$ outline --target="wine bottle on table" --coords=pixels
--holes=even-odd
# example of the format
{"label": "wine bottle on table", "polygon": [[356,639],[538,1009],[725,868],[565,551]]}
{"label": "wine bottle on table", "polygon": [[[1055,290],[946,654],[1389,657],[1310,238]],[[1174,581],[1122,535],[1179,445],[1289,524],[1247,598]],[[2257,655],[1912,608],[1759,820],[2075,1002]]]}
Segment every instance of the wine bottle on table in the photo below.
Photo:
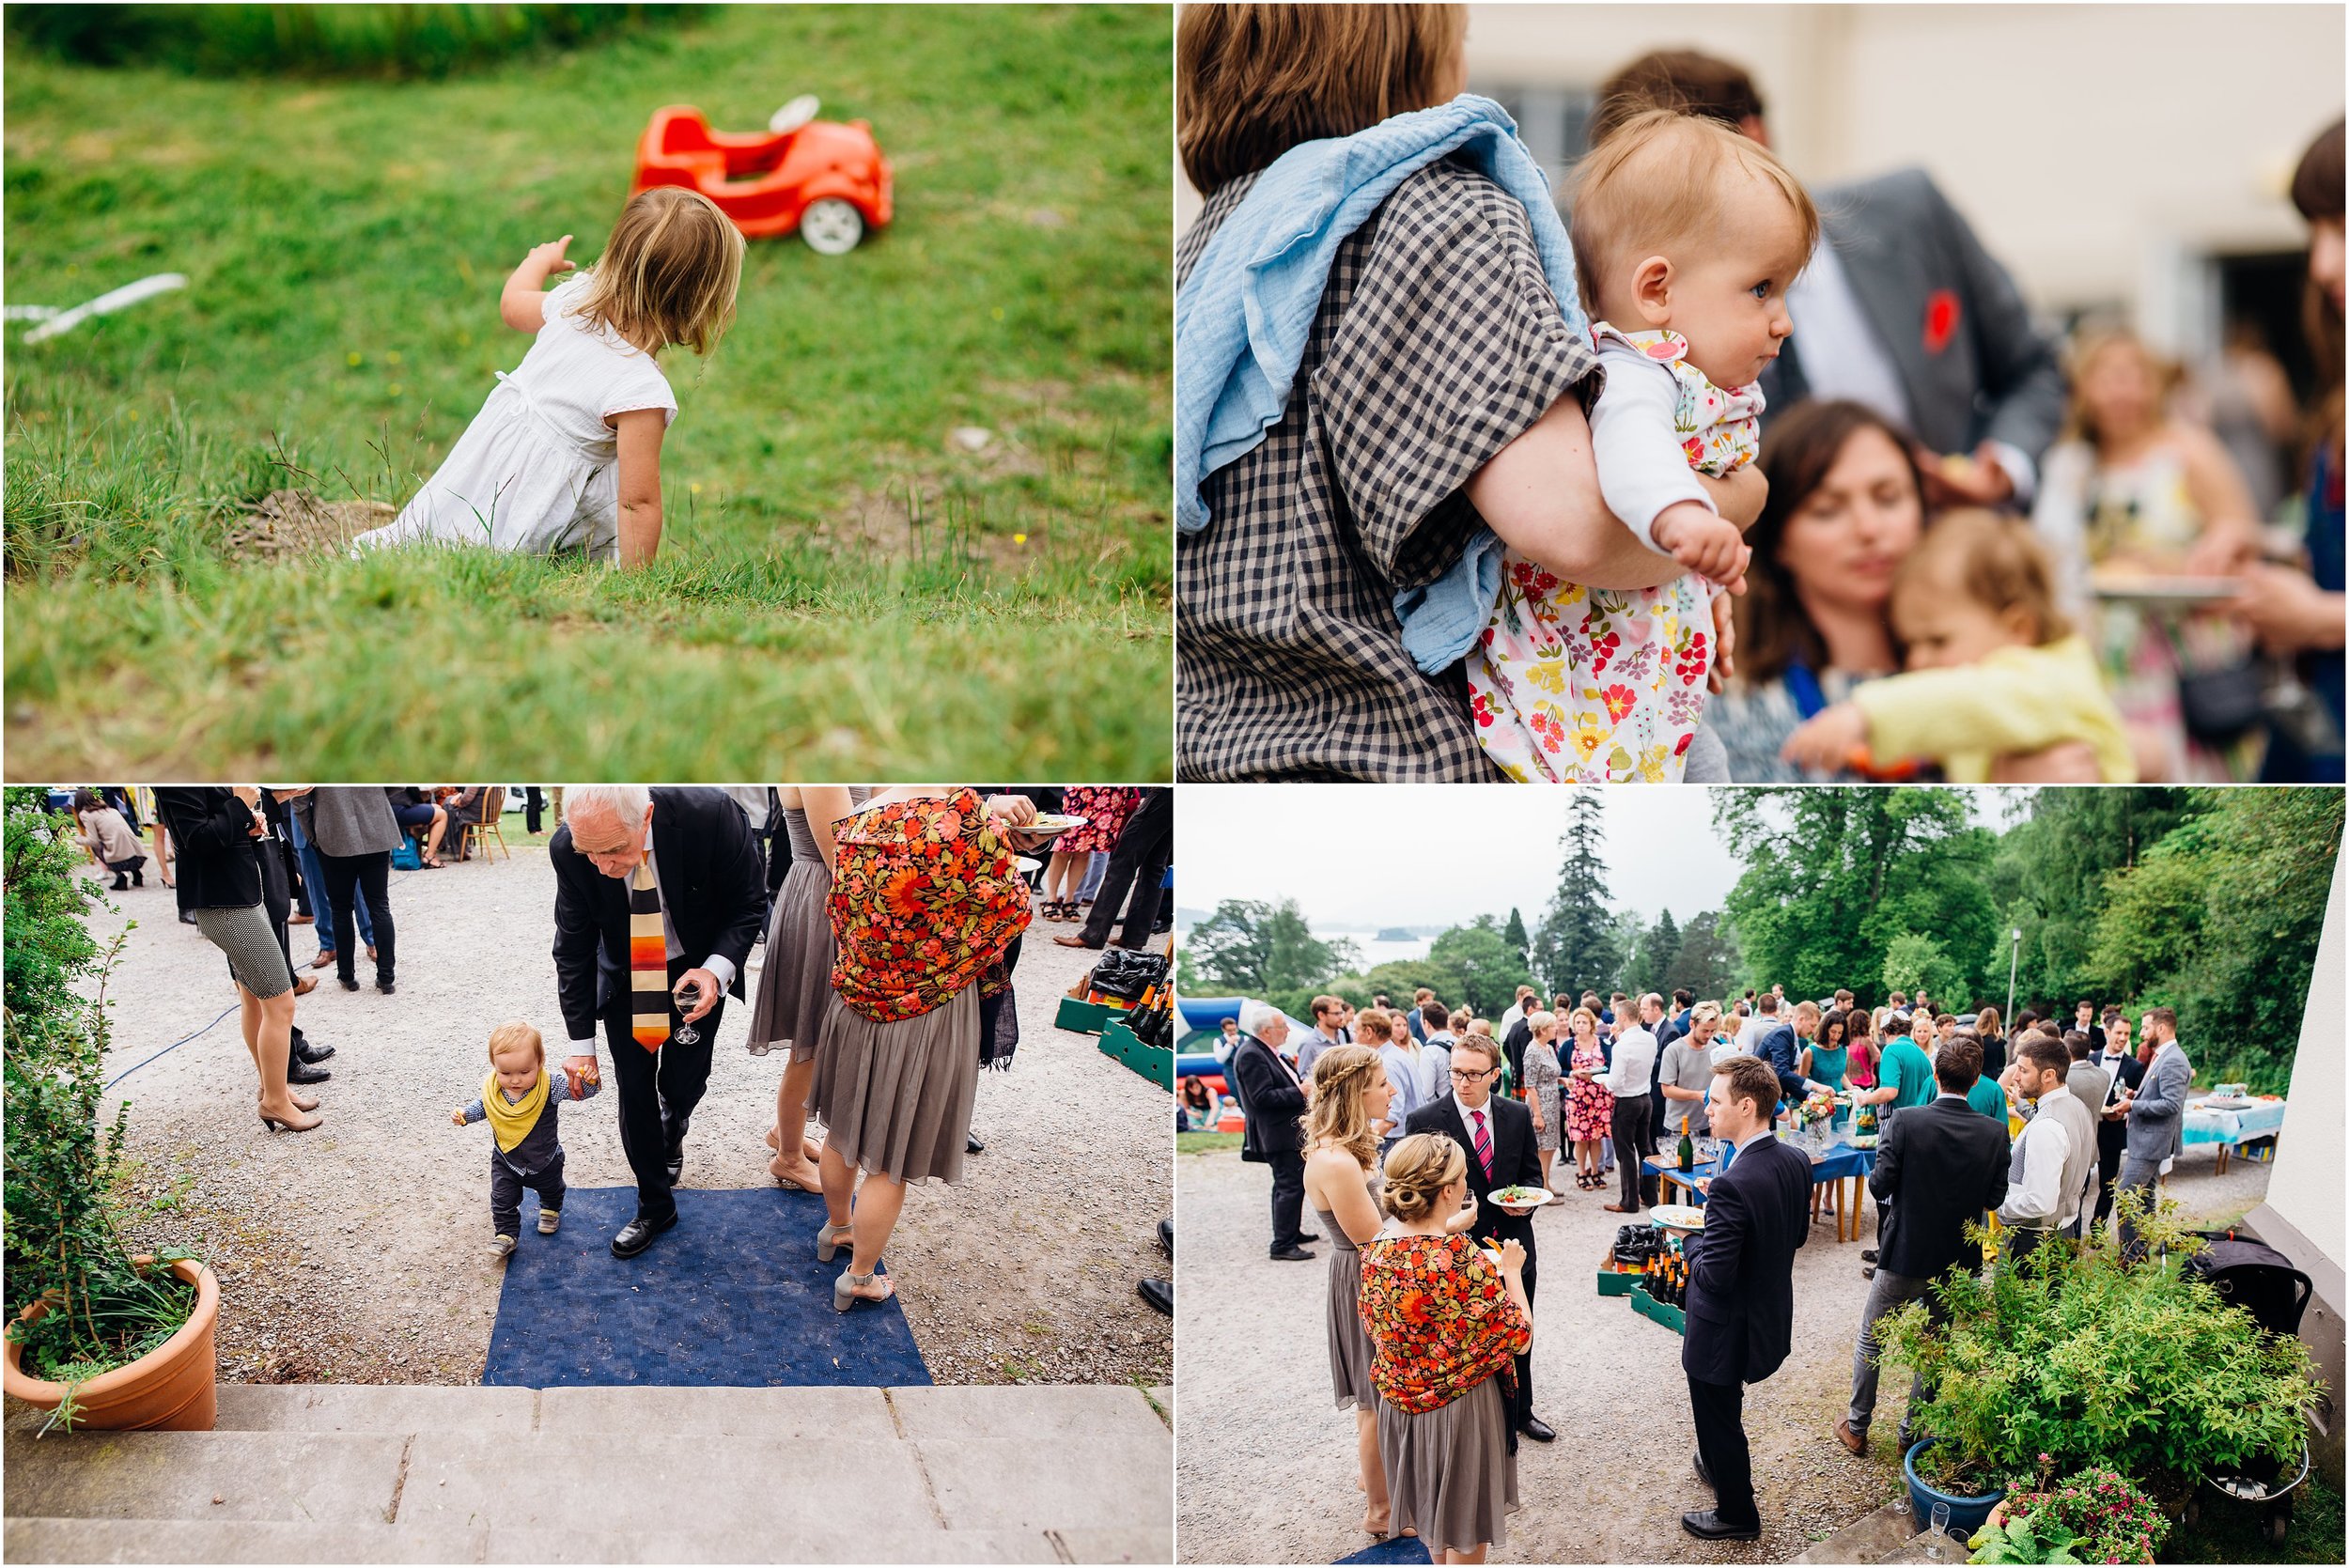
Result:
{"label": "wine bottle on table", "polygon": [[1694,1162],[1693,1145],[1688,1129],[1688,1117],[1683,1116],[1677,1148],[1677,1163],[1679,1171],[1685,1173],[1692,1171]]}

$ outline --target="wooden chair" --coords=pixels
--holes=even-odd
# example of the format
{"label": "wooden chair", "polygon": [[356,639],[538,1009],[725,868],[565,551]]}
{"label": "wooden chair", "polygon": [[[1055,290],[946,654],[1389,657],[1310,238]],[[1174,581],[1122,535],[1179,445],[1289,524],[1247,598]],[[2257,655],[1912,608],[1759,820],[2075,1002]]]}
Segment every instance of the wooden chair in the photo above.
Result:
{"label": "wooden chair", "polygon": [[[494,843],[497,848],[505,851],[507,859],[511,859],[510,849],[503,840],[502,824],[506,790],[501,786],[486,786],[482,800],[483,818],[479,823],[468,822],[459,824],[454,853],[461,860],[469,841],[479,844]],[[495,859],[484,848],[484,860]]]}

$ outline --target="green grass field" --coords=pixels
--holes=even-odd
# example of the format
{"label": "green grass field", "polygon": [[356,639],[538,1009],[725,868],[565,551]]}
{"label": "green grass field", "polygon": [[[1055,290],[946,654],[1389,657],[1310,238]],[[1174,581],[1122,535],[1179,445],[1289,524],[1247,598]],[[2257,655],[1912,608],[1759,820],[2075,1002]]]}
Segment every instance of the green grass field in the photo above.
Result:
{"label": "green grass field", "polygon": [[[724,8],[576,52],[537,54],[441,83],[196,79],[165,70],[69,67],[12,43],[5,64],[8,299],[66,306],[154,272],[184,272],[191,287],[30,348],[8,327],[5,524],[8,776],[228,776],[268,764],[310,777],[873,778],[1160,779],[1171,772],[1169,17],[1163,7]],[[228,547],[247,510],[272,489],[402,504],[528,345],[498,322],[498,286],[530,245],[569,231],[587,264],[627,195],[636,138],[654,107],[693,102],[722,130],[755,130],[784,99],[814,91],[827,118],[867,117],[896,171],[896,223],[846,258],[818,257],[796,239],[752,244],[734,330],[711,360],[663,356],[681,408],[662,454],[667,529],[659,564],[644,574],[473,551],[249,559]],[[975,455],[949,439],[965,425],[995,433]]]}

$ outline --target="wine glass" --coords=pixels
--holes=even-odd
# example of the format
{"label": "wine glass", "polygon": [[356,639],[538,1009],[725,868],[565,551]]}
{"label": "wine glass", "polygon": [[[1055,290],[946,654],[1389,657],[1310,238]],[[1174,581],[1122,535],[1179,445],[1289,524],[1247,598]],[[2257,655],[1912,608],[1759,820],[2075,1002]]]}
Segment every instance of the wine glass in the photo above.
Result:
{"label": "wine glass", "polygon": [[680,1015],[679,1026],[672,1032],[677,1043],[691,1047],[699,1043],[702,1037],[694,1023],[681,1017],[700,1004],[700,986],[695,984],[688,986],[678,994],[677,1001]]}

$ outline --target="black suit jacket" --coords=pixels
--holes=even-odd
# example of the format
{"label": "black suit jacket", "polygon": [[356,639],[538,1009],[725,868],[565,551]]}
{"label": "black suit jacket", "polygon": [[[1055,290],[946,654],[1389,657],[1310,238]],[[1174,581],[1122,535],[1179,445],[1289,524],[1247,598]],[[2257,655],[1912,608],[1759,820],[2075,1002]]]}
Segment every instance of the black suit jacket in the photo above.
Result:
{"label": "black suit jacket", "polygon": [[2005,1124],[1981,1114],[1960,1098],[1939,1097],[1926,1105],[1900,1110],[1886,1125],[1868,1185],[1882,1205],[1880,1267],[1904,1276],[1931,1279],[1956,1265],[1977,1272],[1982,1261],[1979,1250],[1966,1246],[1963,1227],[2001,1204],[2009,1186],[2010,1153]]}
{"label": "black suit jacket", "polygon": [[1305,1094],[1294,1073],[1263,1040],[1243,1033],[1228,1065],[1227,1076],[1246,1117],[1242,1149],[1243,1161],[1268,1162],[1276,1157],[1296,1155],[1300,1151],[1302,1132],[1299,1123],[1306,1108]]}
{"label": "black suit jacket", "polygon": [[[741,970],[767,914],[764,867],[748,819],[734,799],[714,788],[652,788],[652,846],[664,906],[690,968],[714,954],[725,956],[737,970],[729,992],[739,999],[745,995]],[[554,952],[561,1008],[570,1039],[594,1035],[614,991],[625,992],[629,969],[629,901],[627,881],[603,875],[574,846],[568,822],[551,839],[550,855],[557,879]]]}
{"label": "black suit jacket", "polygon": [[1520,1086],[1524,1083],[1523,1069],[1524,1053],[1531,1037],[1530,1023],[1522,1017],[1509,1028],[1503,1042],[1503,1046],[1512,1084]]}
{"label": "black suit jacket", "polygon": [[185,905],[189,908],[251,907],[263,903],[261,874],[252,833],[254,812],[225,786],[159,786],[156,791],[157,811],[168,832],[179,877],[186,881]]}
{"label": "black suit jacket", "polygon": [[1683,1358],[1684,1372],[1701,1381],[1726,1385],[1757,1382],[1774,1374],[1790,1351],[1793,1310],[1792,1258],[1807,1238],[1812,1172],[1809,1158],[1772,1136],[1749,1145],[1707,1188],[1704,1227],[1685,1244],[1689,1262]]}
{"label": "black suit jacket", "polygon": [[1513,1186],[1541,1186],[1541,1172],[1530,1109],[1520,1101],[1488,1098],[1488,1134],[1493,1143],[1493,1173],[1487,1177],[1476,1155],[1474,1141],[1460,1112],[1455,1094],[1450,1094],[1411,1112],[1405,1125],[1406,1134],[1442,1133],[1456,1141],[1467,1156],[1467,1180],[1479,1206],[1478,1221],[1471,1234],[1486,1240],[1516,1239],[1523,1246],[1531,1267],[1536,1252],[1532,1215],[1509,1216],[1488,1200],[1493,1189]]}

